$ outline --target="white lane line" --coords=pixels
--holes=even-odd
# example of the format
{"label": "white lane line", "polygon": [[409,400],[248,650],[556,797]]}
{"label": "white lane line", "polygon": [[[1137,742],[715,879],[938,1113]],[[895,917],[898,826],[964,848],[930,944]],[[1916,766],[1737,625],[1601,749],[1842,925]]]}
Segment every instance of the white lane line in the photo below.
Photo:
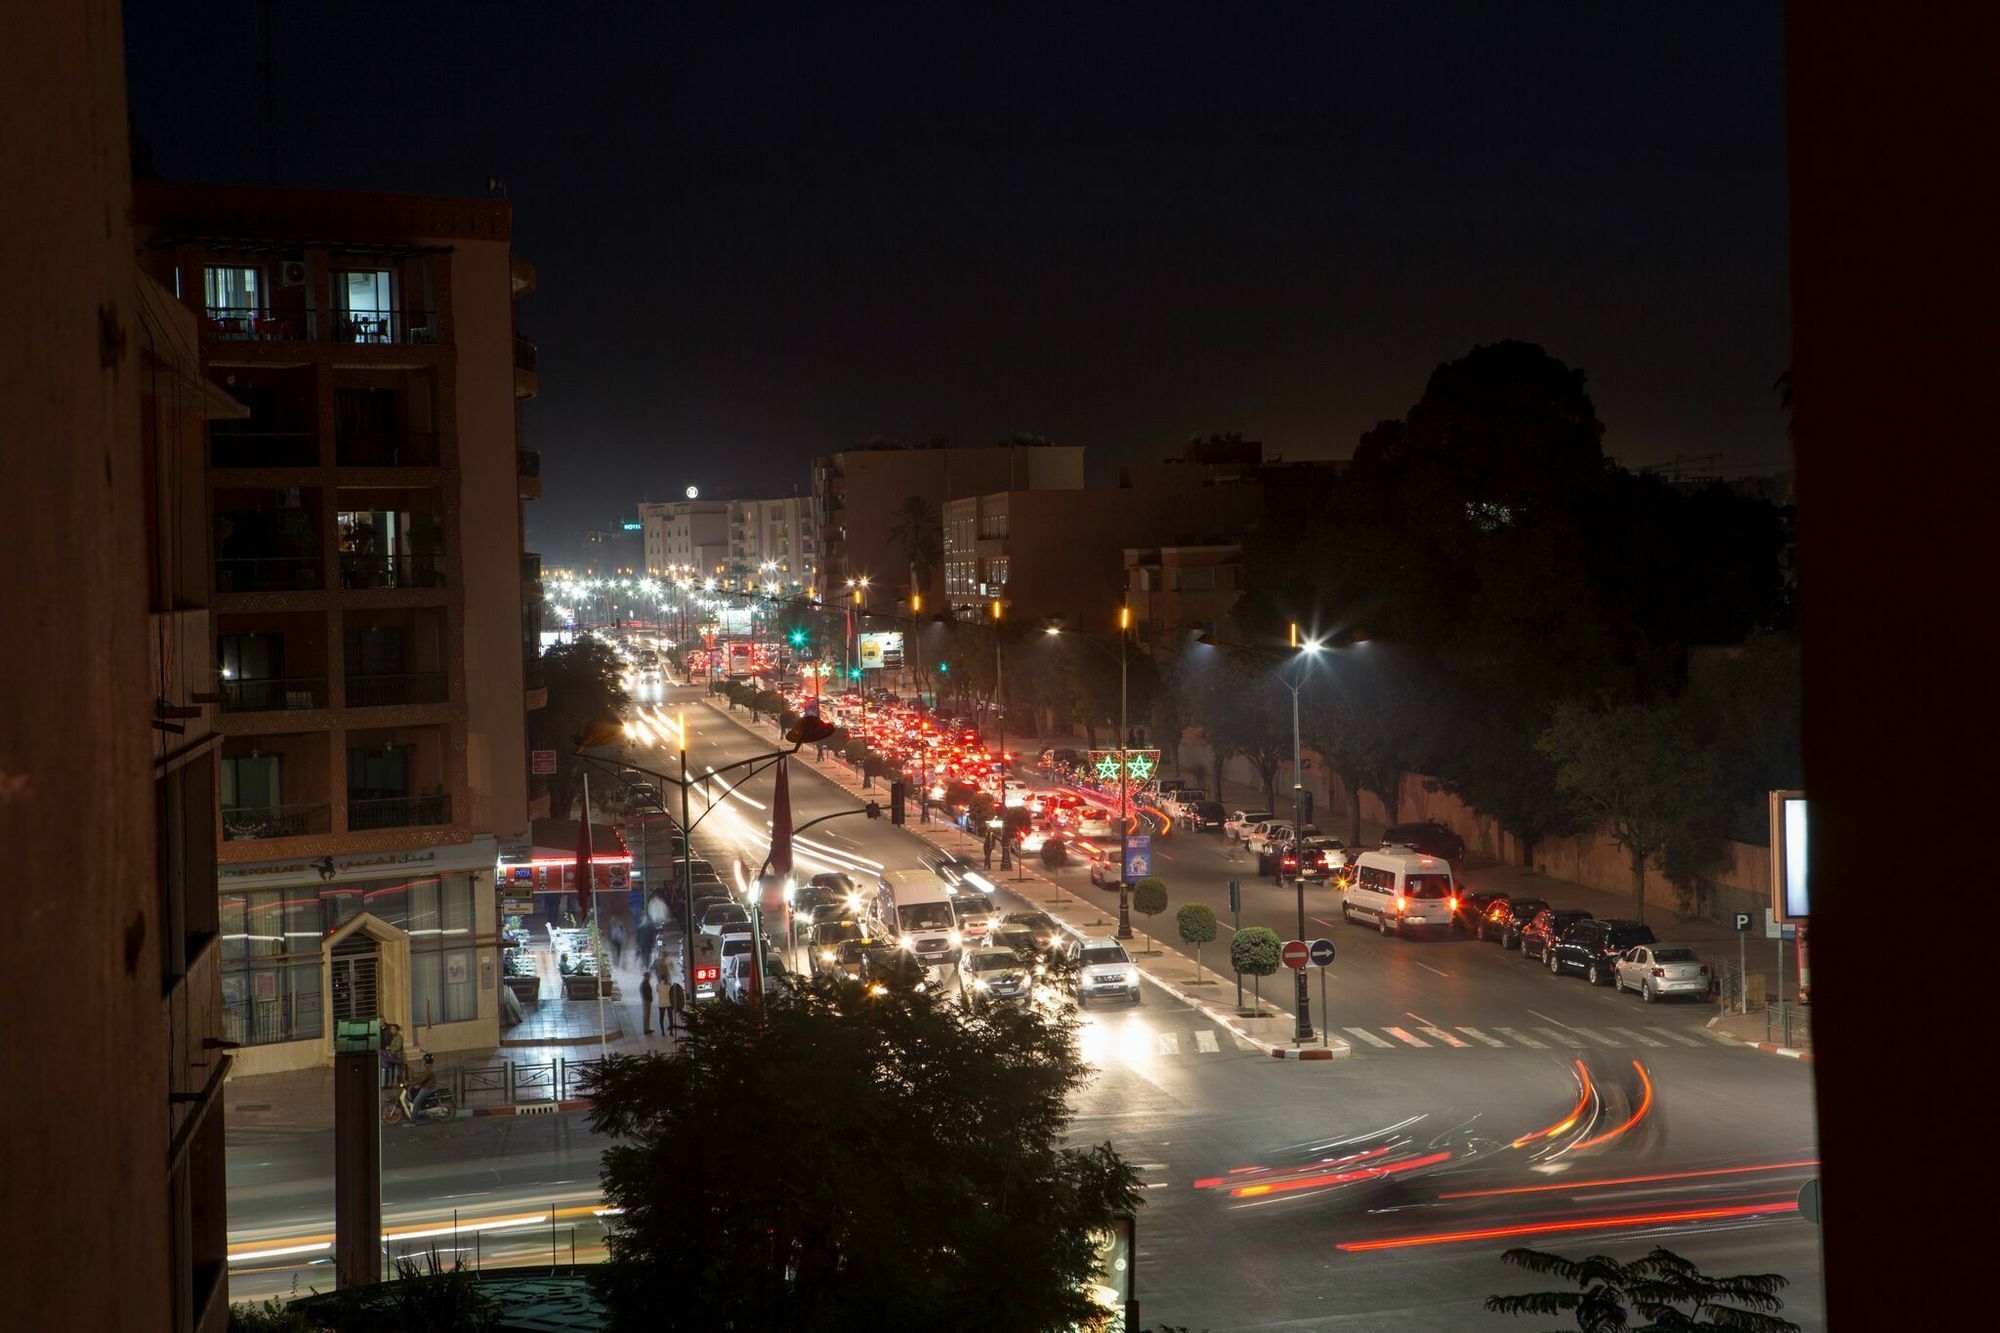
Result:
{"label": "white lane line", "polygon": [[1505,1043],[1486,1034],[1478,1028],[1460,1025],[1457,1030],[1471,1037],[1489,1047],[1502,1047]]}
{"label": "white lane line", "polygon": [[1383,1029],[1385,1031],[1399,1040],[1413,1047],[1428,1049],[1430,1044],[1399,1027],[1390,1026]]}
{"label": "white lane line", "polygon": [[1448,978],[1450,974],[1417,961],[1416,965],[1441,977]]}
{"label": "white lane line", "polygon": [[1164,1031],[1157,1034],[1158,1044],[1158,1053],[1163,1056],[1174,1056],[1180,1054],[1178,1033]]}
{"label": "white lane line", "polygon": [[1745,1044],[1732,1037],[1706,1028],[1695,1029],[1701,1035],[1720,1044],[1735,1046]]}
{"label": "white lane line", "polygon": [[1578,1048],[1584,1047],[1585,1043],[1570,1033],[1550,1028],[1538,1028],[1533,1029],[1558,1044]]}
{"label": "white lane line", "polygon": [[1419,1030],[1431,1037],[1441,1041],[1455,1048],[1466,1048],[1470,1045],[1440,1028],[1433,1026],[1422,1026]]}
{"label": "white lane line", "polygon": [[1201,1029],[1194,1034],[1198,1053],[1217,1053],[1219,1049],[1217,1040],[1214,1031],[1207,1029]]}
{"label": "white lane line", "polygon": [[1664,1048],[1665,1043],[1653,1039],[1634,1030],[1623,1028],[1611,1028],[1610,1031],[1632,1039],[1644,1046],[1655,1048]]}
{"label": "white lane line", "polygon": [[1381,1038],[1368,1029],[1359,1027],[1345,1027],[1344,1030],[1379,1048],[1391,1048],[1394,1044]]}
{"label": "white lane line", "polygon": [[1570,1029],[1577,1034],[1591,1041],[1610,1047],[1622,1047],[1624,1043],[1601,1032],[1588,1028],[1572,1025]]}
{"label": "white lane line", "polygon": [[1232,1037],[1238,1050],[1243,1051],[1261,1051],[1265,1049],[1264,1045],[1240,1033],[1232,1032]]}
{"label": "white lane line", "polygon": [[1512,1027],[1496,1027],[1495,1031],[1503,1036],[1524,1046],[1534,1049],[1547,1049],[1547,1044],[1528,1036]]}
{"label": "white lane line", "polygon": [[1316,916],[1309,918],[1316,923],[1329,928],[1333,928],[1334,923],[1325,920]]}
{"label": "white lane line", "polygon": [[1665,1028],[1655,1026],[1647,1029],[1652,1032],[1667,1037],[1671,1040],[1689,1047],[1699,1047],[1702,1043],[1695,1039]]}

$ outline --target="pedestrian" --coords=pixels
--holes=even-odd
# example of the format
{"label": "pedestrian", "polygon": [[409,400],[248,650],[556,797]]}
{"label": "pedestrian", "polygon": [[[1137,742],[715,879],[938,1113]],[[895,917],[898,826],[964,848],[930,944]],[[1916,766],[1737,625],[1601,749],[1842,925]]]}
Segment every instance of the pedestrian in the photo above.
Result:
{"label": "pedestrian", "polygon": [[642,971],[650,966],[657,933],[657,929],[649,919],[640,923],[635,933],[637,949],[637,965]]}
{"label": "pedestrian", "polygon": [[642,969],[639,990],[645,1035],[652,1036],[652,1030],[654,1003],[654,990],[651,972]]}
{"label": "pedestrian", "polygon": [[407,1063],[404,1057],[404,1044],[400,1027],[396,1024],[384,1021],[381,1025],[381,1058],[386,1086],[398,1086],[407,1076]]}
{"label": "pedestrian", "polygon": [[668,1003],[665,1016],[669,1035],[676,1035],[685,1024],[685,990],[680,980],[676,979],[670,983],[667,997]]}
{"label": "pedestrian", "polygon": [[622,960],[627,938],[624,924],[622,920],[614,923],[611,933],[611,944],[614,967],[622,966]]}
{"label": "pedestrian", "polygon": [[670,994],[671,988],[663,972],[655,987],[655,1001],[658,1011],[657,1017],[660,1030],[664,1036],[668,1033],[671,1013],[670,1006]]}

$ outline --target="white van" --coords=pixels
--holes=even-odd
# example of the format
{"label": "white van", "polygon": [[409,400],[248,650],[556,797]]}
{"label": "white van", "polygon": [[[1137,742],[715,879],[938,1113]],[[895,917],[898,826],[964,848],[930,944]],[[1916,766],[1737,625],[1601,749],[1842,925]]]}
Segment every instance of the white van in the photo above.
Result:
{"label": "white van", "polygon": [[1351,881],[1343,894],[1342,913],[1346,921],[1372,918],[1382,933],[1430,932],[1441,935],[1450,933],[1456,906],[1452,868],[1444,859],[1423,854],[1407,846],[1394,845],[1362,853],[1355,860]]}
{"label": "white van", "polygon": [[932,870],[923,867],[883,871],[879,877],[874,913],[882,935],[900,942],[900,946],[931,966],[956,959],[963,943],[952,902],[941,878]]}

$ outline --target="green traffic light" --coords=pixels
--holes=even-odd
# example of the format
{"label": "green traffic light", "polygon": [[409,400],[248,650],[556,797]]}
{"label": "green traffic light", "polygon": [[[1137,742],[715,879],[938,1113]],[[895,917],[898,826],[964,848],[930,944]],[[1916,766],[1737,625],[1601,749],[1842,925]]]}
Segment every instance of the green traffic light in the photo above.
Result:
{"label": "green traffic light", "polygon": [[789,641],[794,648],[802,648],[806,645],[807,639],[806,633],[801,629],[796,629],[789,634]]}
{"label": "green traffic light", "polygon": [[949,670],[949,662],[940,662],[938,668],[940,674],[948,674]]}

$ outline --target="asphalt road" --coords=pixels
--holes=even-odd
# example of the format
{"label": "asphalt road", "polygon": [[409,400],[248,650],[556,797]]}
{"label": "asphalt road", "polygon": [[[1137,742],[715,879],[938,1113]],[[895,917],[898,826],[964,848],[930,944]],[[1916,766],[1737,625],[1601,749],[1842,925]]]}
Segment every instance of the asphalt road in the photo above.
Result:
{"label": "asphalt road", "polygon": [[[1083,1050],[1099,1074],[1076,1104],[1075,1139],[1108,1140],[1142,1169],[1147,1204],[1139,1216],[1138,1285],[1145,1322],[1225,1329],[1424,1329],[1528,1326],[1483,1313],[1485,1295],[1539,1287],[1497,1257],[1510,1245],[1634,1257],[1661,1243],[1713,1272],[1774,1271],[1793,1279],[1785,1313],[1808,1328],[1822,1327],[1817,1231],[1791,1205],[1817,1154],[1807,1067],[1705,1036],[1706,1005],[1654,1006],[1552,976],[1489,943],[1399,940],[1341,924],[1336,908],[1313,912],[1341,952],[1327,980],[1334,1028],[1353,1048],[1345,1058],[1311,1063],[1276,1060],[1150,984],[1136,1007],[1095,1007],[1084,1017]],[[561,1257],[576,1227],[580,1258],[596,1252],[595,1142],[578,1115],[535,1120],[477,1119],[414,1131],[385,1143],[385,1208],[391,1228],[430,1230],[449,1223],[448,1210],[501,1224],[479,1234],[480,1257],[548,1255],[551,1210]],[[283,1248],[331,1230],[326,1135],[257,1129],[230,1133],[231,1240]],[[820,825],[799,845],[800,870],[914,865],[921,844],[906,830],[855,816]],[[770,777],[758,774],[719,804],[695,840],[720,868],[731,845],[753,865],[764,854]],[[1155,852],[1173,902],[1207,900],[1226,921],[1227,851],[1184,833]],[[698,771],[770,748],[776,736],[717,717],[687,695],[691,767]],[[797,822],[857,805],[851,795],[796,764],[791,785]],[[1246,922],[1296,929],[1293,894],[1242,873]],[[311,1252],[238,1262],[231,1282],[239,1296],[287,1286]],[[1185,985],[1195,967],[1172,954],[1146,961]],[[1088,890],[1079,871],[1062,878],[1115,918],[1115,894]],[[1291,1033],[1290,1014],[1251,1024],[1277,1041]],[[1048,908],[1048,891],[1029,880],[1018,902]],[[1286,974],[1265,981],[1265,999],[1289,999]],[[670,751],[634,752],[641,766],[665,768]],[[1211,965],[1226,958],[1227,931],[1205,954]],[[1317,905],[1338,903],[1332,891],[1312,890]]]}

